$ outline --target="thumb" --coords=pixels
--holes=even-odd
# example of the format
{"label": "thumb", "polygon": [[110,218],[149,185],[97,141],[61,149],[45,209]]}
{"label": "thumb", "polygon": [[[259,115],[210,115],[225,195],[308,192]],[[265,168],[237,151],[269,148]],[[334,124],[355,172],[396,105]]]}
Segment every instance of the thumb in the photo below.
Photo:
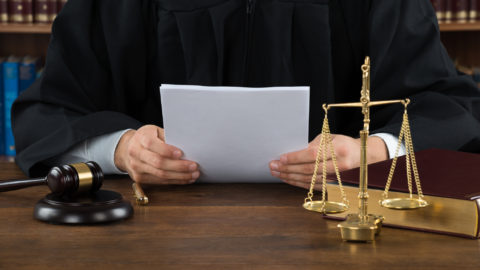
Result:
{"label": "thumb", "polygon": [[165,142],[165,136],[164,129],[160,127],[157,127],[157,137],[163,141]]}

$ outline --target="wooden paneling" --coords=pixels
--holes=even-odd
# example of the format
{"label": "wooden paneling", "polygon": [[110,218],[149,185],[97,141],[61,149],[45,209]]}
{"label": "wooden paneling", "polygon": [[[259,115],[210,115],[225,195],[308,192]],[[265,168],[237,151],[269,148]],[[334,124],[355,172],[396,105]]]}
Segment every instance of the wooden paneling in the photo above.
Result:
{"label": "wooden paneling", "polygon": [[462,65],[470,67],[475,66],[480,67],[480,31],[459,31],[455,32],[441,32],[441,38],[449,54],[452,59],[457,61]]}
{"label": "wooden paneling", "polygon": [[46,54],[46,52],[50,38],[50,35],[40,34],[17,34],[19,33],[12,34],[0,33],[0,56],[6,56],[10,55],[23,56],[27,55],[38,56],[44,58]]}

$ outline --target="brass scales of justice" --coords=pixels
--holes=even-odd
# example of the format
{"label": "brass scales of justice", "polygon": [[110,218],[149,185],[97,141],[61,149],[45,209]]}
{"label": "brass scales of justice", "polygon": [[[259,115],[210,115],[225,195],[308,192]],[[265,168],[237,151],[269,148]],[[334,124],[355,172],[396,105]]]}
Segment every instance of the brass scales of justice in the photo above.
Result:
{"label": "brass scales of justice", "polygon": [[[370,101],[370,59],[367,55],[364,63],[361,67],[362,73],[362,85],[360,102],[332,104],[323,104],[325,115],[313,174],[309,191],[303,206],[307,210],[328,214],[340,213],[348,210],[349,206],[341,181],[332,142],[328,120],[328,110],[333,107],[360,107],[364,116],[363,128],[360,132],[361,147],[360,151],[359,202],[359,212],[355,214],[348,214],[345,221],[339,224],[342,239],[348,241],[364,241],[369,242],[375,240],[375,236],[379,234],[384,219],[381,215],[369,214],[367,210],[368,202],[368,196],[367,187],[368,183],[367,160],[367,139],[369,134],[370,114],[370,107],[374,106],[400,103],[404,105],[404,113],[397,145],[394,156],[380,204],[381,206],[393,209],[415,209],[429,205],[424,199],[414,153],[407,111],[407,107],[410,102],[410,99],[378,101]],[[397,161],[398,153],[403,139],[405,141],[407,178],[409,193],[409,197],[397,198],[388,198],[388,193]],[[342,202],[327,201],[326,196],[326,174],[327,151],[330,151],[331,159],[333,163],[340,193],[342,198]],[[322,158],[322,200],[313,200],[314,190],[319,165]],[[418,195],[415,199],[412,193],[412,170]]]}

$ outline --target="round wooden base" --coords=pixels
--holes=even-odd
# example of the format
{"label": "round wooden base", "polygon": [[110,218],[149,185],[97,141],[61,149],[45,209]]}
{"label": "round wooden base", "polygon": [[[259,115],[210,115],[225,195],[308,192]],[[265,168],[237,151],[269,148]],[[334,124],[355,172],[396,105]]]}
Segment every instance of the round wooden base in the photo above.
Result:
{"label": "round wooden base", "polygon": [[59,224],[90,224],[111,222],[128,218],[133,215],[133,209],[130,203],[124,200],[121,194],[113,191],[105,190],[100,190],[90,195],[78,197],[61,197],[50,194],[47,195],[36,204],[34,211],[34,217],[39,220],[50,223]]}

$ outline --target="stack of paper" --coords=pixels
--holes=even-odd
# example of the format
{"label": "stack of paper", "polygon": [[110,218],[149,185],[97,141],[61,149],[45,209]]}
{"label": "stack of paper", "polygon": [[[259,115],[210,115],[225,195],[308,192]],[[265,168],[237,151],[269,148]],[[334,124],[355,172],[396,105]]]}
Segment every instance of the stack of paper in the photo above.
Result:
{"label": "stack of paper", "polygon": [[229,87],[213,87],[182,85],[162,85],[160,89],[166,142],[179,148],[185,153],[184,159],[195,161],[200,165],[201,175],[199,181],[210,182],[279,182],[280,180],[271,176],[268,164],[275,159],[279,159],[280,155],[305,148],[308,144],[309,87],[281,87],[259,88]]}

